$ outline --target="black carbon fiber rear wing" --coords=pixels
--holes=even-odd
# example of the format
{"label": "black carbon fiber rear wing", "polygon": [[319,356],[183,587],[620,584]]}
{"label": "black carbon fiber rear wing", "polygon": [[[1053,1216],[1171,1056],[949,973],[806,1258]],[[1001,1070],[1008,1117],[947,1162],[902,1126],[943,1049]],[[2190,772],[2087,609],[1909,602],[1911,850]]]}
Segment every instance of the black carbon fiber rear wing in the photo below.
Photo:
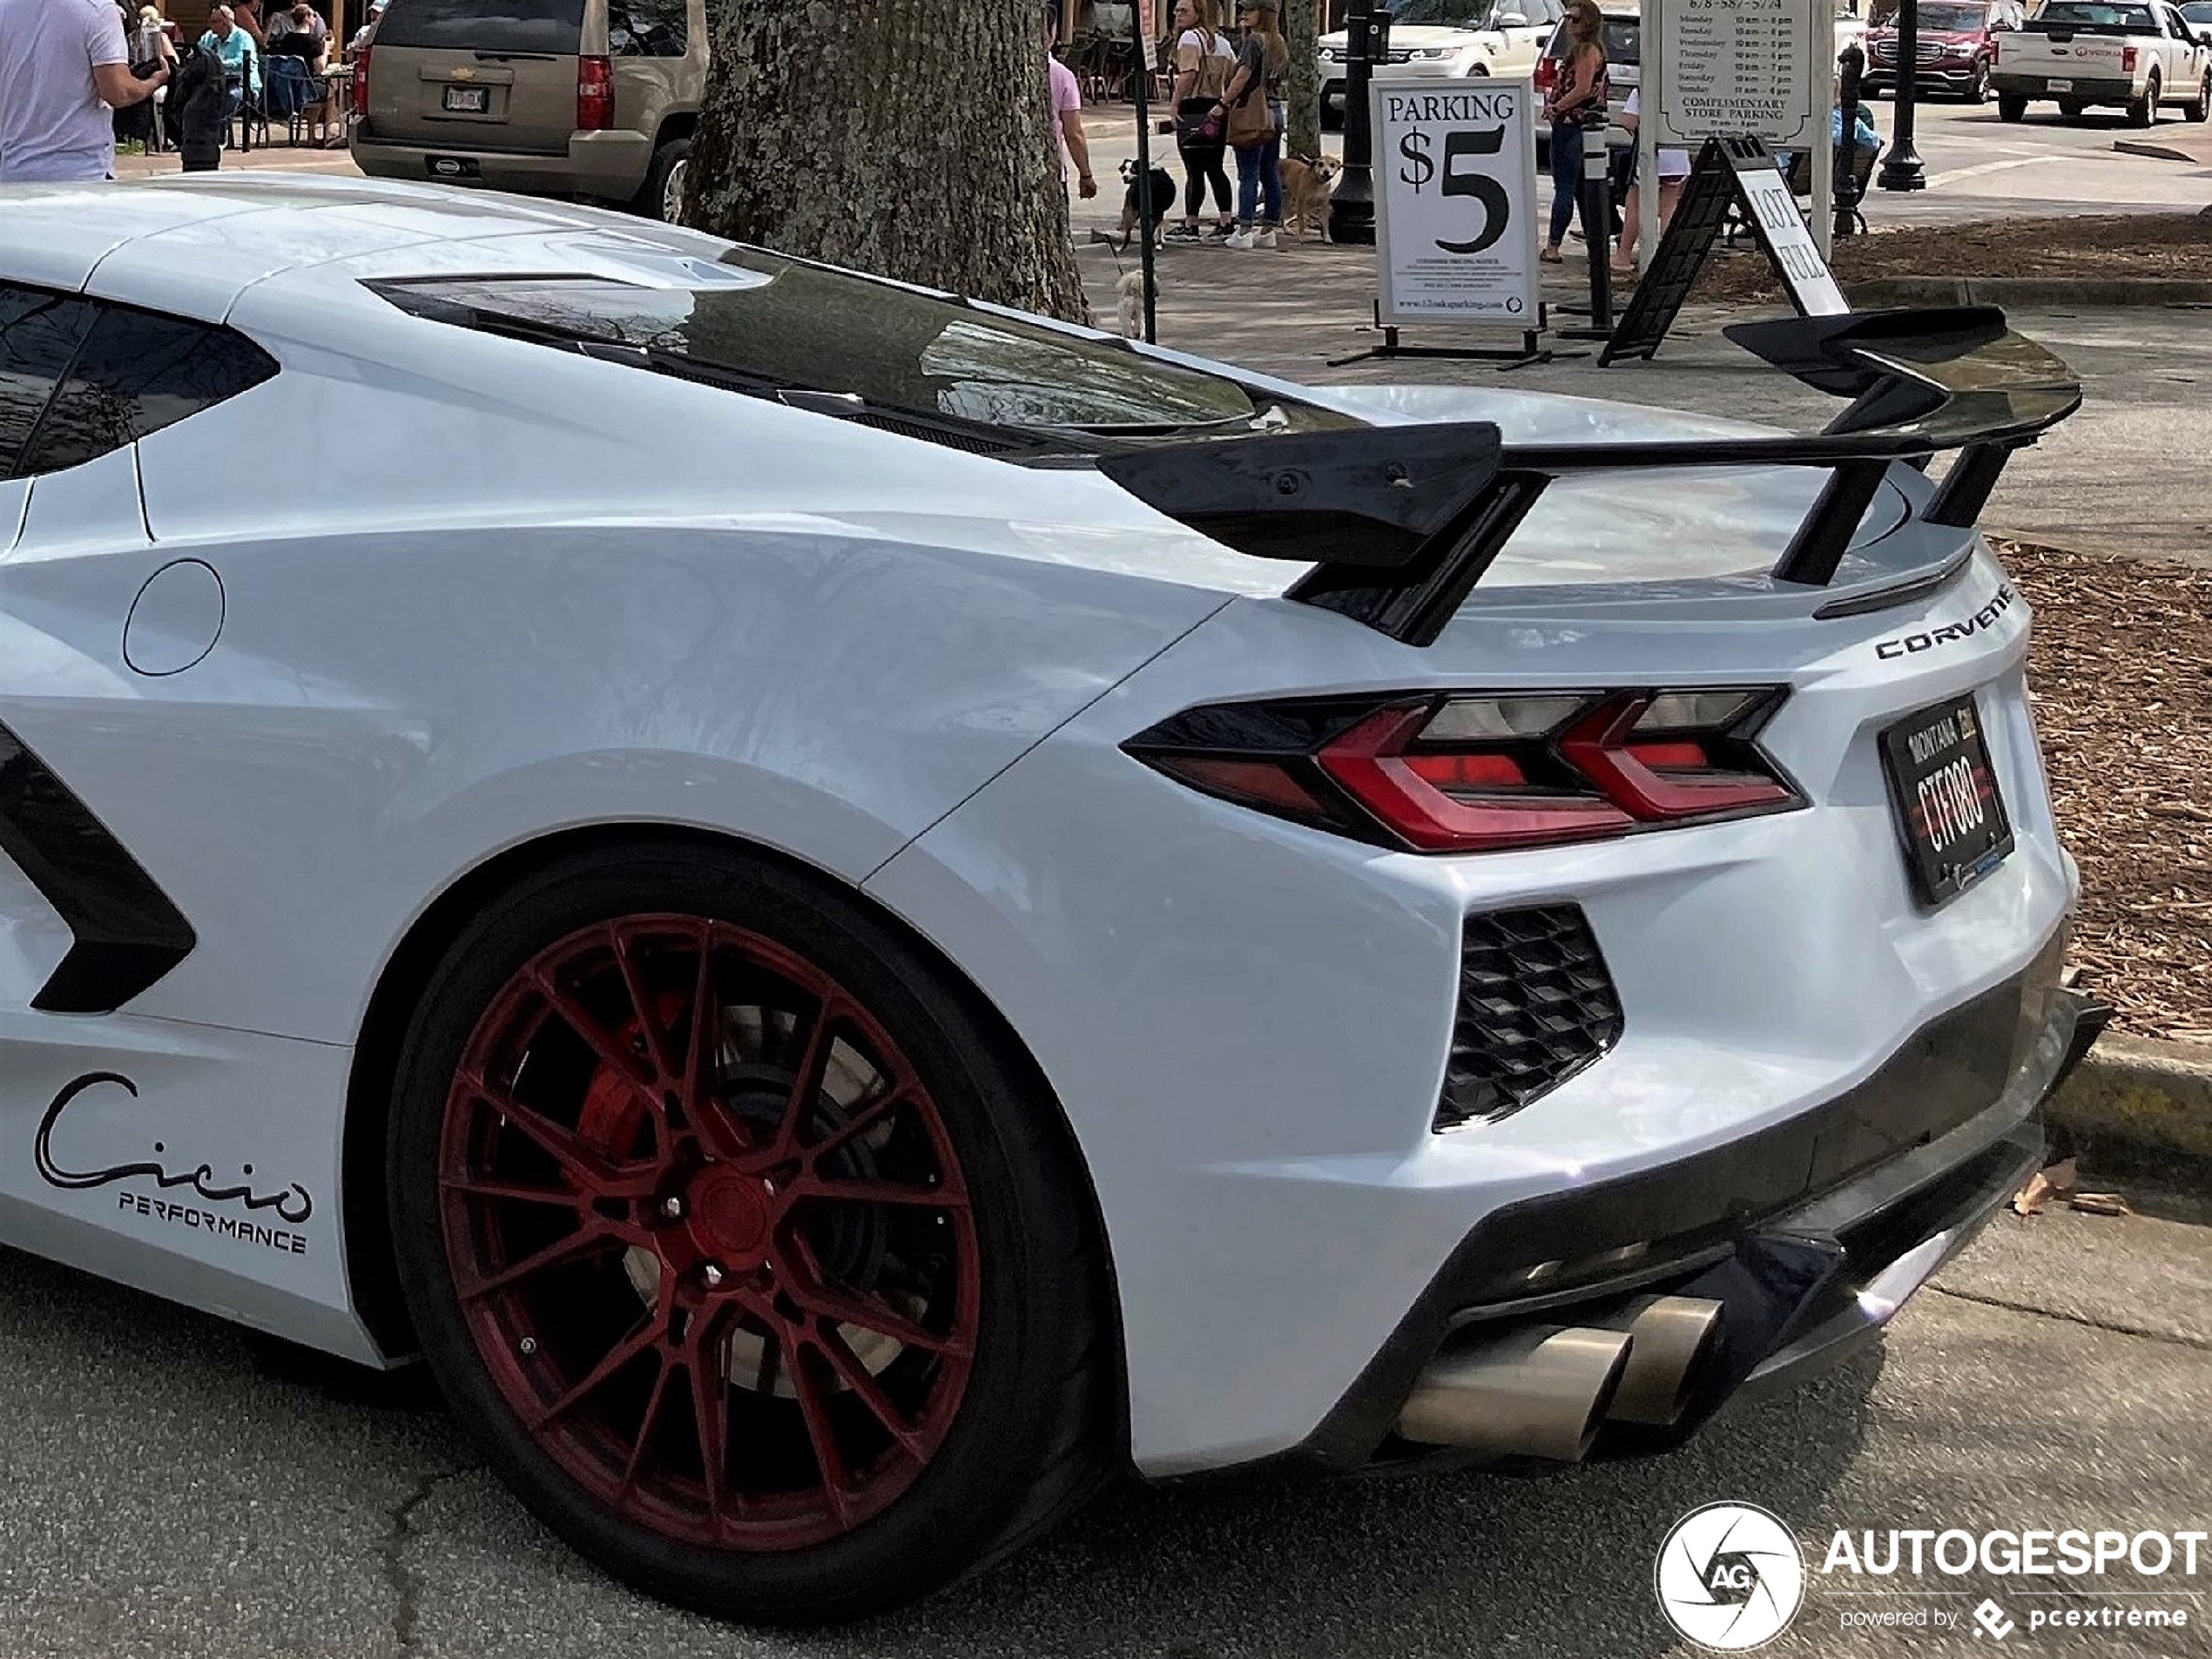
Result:
{"label": "black carbon fiber rear wing", "polygon": [[1493,422],[1380,427],[1138,449],[1100,456],[1099,470],[1157,509],[1247,554],[1313,563],[1288,597],[1340,611],[1411,644],[1432,644],[1554,477],[1597,472],[1759,466],[1821,468],[1831,475],[1772,572],[1777,581],[1825,587],[1893,463],[1924,465],[1939,452],[1963,450],[1920,516],[1924,522],[1968,528],[1976,521],[2009,455],[2079,408],[2080,385],[2059,357],[2009,329],[2000,308],[1970,307],[1789,319],[1730,326],[1728,337],[1809,386],[1853,401],[1821,433],[1712,441],[1507,445]]}

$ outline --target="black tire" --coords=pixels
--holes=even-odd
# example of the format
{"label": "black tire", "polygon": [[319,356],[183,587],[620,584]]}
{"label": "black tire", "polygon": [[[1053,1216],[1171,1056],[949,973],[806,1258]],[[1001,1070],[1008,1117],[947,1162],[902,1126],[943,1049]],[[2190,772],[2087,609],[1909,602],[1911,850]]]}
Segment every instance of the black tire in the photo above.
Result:
{"label": "black tire", "polygon": [[645,180],[633,203],[634,209],[646,217],[670,223],[679,222],[680,197],[671,209],[669,199],[671,179],[680,180],[678,169],[687,167],[692,141],[687,138],[670,141],[657,147]]}
{"label": "black tire", "polygon": [[2155,125],[2161,91],[2160,77],[2154,69],[2148,78],[2144,95],[2130,102],[2127,107],[2127,119],[2130,125],[2138,128],[2148,128]]}
{"label": "black tire", "polygon": [[1978,105],[1986,104],[1990,97],[1990,69],[1986,61],[1977,60],[1971,78],[1962,95],[1966,103]]}
{"label": "black tire", "polygon": [[2086,111],[2087,105],[2081,101],[2074,99],[2060,99],[2058,105],[2061,118],[2069,122],[2079,121]]}
{"label": "black tire", "polygon": [[2027,106],[2027,98],[2023,95],[2000,92],[1997,98],[1998,111],[2001,121],[2016,124],[2024,121]]}
{"label": "black tire", "polygon": [[2203,123],[2212,115],[2212,71],[2209,71],[2201,81],[2197,96],[2183,107],[2186,118],[2193,122]]}
{"label": "black tire", "polygon": [[[704,1611],[755,1622],[808,1623],[859,1617],[903,1603],[1003,1557],[1068,1514],[1109,1474],[1116,1387],[1109,1279],[1085,1178],[1065,1124],[974,993],[891,925],[834,883],[735,851],[669,844],[596,851],[561,860],[501,894],[475,915],[426,983],[397,1068],[387,1150],[389,1212],[401,1280],[424,1352],[454,1412],[523,1503],[583,1554],[640,1589]],[[833,1538],[803,1548],[743,1553],[675,1540],[594,1498],[522,1424],[489,1372],[456,1296],[440,1210],[441,1141],[456,1068],[485,1012],[526,963],[579,930],[648,913],[678,914],[725,922],[806,957],[867,1007],[909,1060],[955,1148],[981,1264],[974,1351],[958,1406],[934,1452],[888,1507]]]}

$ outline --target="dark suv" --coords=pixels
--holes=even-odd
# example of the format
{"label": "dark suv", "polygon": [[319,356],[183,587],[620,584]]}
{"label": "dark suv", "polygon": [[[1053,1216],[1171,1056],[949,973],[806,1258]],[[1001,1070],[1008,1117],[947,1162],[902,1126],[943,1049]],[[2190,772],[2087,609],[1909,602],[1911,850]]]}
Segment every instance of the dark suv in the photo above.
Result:
{"label": "dark suv", "polygon": [[[1949,91],[1977,105],[1990,96],[1990,77],[1995,56],[1994,36],[2018,28],[2025,17],[2020,0],[1928,0],[1919,7],[1915,83],[1917,91]],[[1868,96],[1894,91],[1899,78],[1897,33],[1893,25],[1871,30],[1866,37],[1867,61],[1861,88]]]}

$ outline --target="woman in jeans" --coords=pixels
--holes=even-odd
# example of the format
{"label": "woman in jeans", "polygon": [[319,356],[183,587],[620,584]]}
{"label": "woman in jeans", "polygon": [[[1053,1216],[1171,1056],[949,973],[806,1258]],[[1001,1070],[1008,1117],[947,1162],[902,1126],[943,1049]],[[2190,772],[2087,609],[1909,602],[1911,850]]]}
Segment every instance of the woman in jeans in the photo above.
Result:
{"label": "woman in jeans", "polygon": [[1583,162],[1583,122],[1589,114],[1604,107],[1608,94],[1607,62],[1602,37],[1602,19],[1595,0],[1572,0],[1564,15],[1569,47],[1543,111],[1551,123],[1550,162],[1554,194],[1548,238],[1539,257],[1545,262],[1560,263],[1561,243],[1575,216]]}
{"label": "woman in jeans", "polygon": [[1174,91],[1177,147],[1187,178],[1184,223],[1166,233],[1165,240],[1191,244],[1201,241],[1200,220],[1207,185],[1211,183],[1219,219],[1218,233],[1225,238],[1233,229],[1231,188],[1224,168],[1226,148],[1225,121],[1216,107],[1235,61],[1231,47],[1215,28],[1214,0],[1177,0],[1174,13],[1177,32]]}
{"label": "woman in jeans", "polygon": [[1279,160],[1285,124],[1284,84],[1289,56],[1288,46],[1278,26],[1278,0],[1239,0],[1238,12],[1244,31],[1235,69],[1217,111],[1225,121],[1230,108],[1248,95],[1264,98],[1271,117],[1271,132],[1262,143],[1237,149],[1239,179],[1238,228],[1224,245],[1236,249],[1275,248],[1282,211]]}

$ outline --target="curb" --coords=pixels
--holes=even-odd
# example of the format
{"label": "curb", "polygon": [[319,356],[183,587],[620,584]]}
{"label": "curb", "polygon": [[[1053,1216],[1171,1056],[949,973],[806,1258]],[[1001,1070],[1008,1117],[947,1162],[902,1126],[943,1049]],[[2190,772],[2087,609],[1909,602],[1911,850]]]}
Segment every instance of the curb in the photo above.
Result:
{"label": "curb", "polygon": [[2054,1135],[2054,1151],[2076,1153],[2098,1174],[2139,1177],[2162,1186],[2212,1193],[2212,1045],[2179,1044],[2110,1033],[2101,1039],[2048,1104],[2046,1117]]}
{"label": "curb", "polygon": [[2118,153],[2152,158],[2181,162],[2202,167],[2212,165],[2212,153],[2198,153],[2173,144],[2162,144],[2151,140],[2118,139],[2114,142],[2113,150]]}
{"label": "curb", "polygon": [[2212,306],[2212,280],[2148,278],[2070,279],[2016,278],[1962,278],[1909,276],[1871,280],[1846,285],[1844,293],[1855,308],[1985,304],[2024,308],[2053,308],[2068,311],[2102,307]]}

